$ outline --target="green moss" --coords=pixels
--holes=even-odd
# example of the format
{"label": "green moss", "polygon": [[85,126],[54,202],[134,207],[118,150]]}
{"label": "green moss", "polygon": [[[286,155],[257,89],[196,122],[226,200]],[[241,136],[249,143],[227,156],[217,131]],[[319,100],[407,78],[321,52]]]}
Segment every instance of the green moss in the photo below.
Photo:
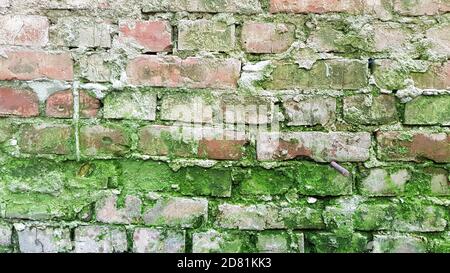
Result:
{"label": "green moss", "polygon": [[181,180],[180,187],[180,193],[187,195],[207,195],[221,197],[229,197],[231,194],[231,170],[206,169],[198,167],[191,167],[182,170],[182,172],[185,172],[185,179]]}
{"label": "green moss", "polygon": [[[334,169],[327,165],[321,165],[310,163],[304,163],[297,166],[296,169],[295,178],[298,184],[298,192],[305,195],[318,196],[348,195],[352,193],[352,181],[351,177],[345,177]],[[344,166],[351,172],[352,172],[352,166]]]}
{"label": "green moss", "polygon": [[249,168],[251,169],[235,170],[233,174],[234,181],[239,184],[237,190],[240,194],[249,195],[274,195],[285,194],[290,188],[294,186],[293,171],[291,168],[281,168],[268,170],[261,168]]}

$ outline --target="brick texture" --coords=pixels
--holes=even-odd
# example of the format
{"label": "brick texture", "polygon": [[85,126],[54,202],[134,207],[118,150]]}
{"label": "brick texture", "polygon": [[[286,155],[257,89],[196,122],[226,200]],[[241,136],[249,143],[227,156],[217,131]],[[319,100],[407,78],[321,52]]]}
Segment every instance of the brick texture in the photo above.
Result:
{"label": "brick texture", "polygon": [[450,45],[450,0],[60,0],[0,0],[0,253],[325,253],[450,253],[450,229]]}

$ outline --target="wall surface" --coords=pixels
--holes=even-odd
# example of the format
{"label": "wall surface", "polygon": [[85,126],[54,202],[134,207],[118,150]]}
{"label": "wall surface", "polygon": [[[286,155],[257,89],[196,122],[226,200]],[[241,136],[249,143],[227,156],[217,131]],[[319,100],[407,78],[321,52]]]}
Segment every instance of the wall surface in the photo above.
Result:
{"label": "wall surface", "polygon": [[[0,252],[450,252],[450,60],[450,0],[440,0],[64,0],[0,0]],[[335,161],[350,173],[346,176],[330,165]]]}

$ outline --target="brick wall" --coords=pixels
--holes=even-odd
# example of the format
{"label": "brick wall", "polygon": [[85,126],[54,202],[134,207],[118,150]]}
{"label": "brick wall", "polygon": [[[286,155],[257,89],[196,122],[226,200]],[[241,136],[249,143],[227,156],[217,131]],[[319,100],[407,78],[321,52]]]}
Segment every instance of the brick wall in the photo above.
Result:
{"label": "brick wall", "polygon": [[[450,2],[446,0],[311,1],[307,0],[73,0],[0,0],[0,252],[450,252],[450,129]],[[332,166],[332,162],[346,169],[348,177]]]}

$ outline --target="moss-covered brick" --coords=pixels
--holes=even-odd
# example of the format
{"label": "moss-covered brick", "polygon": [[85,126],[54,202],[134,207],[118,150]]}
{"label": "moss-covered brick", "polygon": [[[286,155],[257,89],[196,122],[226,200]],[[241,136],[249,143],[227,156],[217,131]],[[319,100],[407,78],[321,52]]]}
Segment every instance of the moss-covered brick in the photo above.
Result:
{"label": "moss-covered brick", "polygon": [[355,95],[344,98],[344,119],[348,122],[354,124],[384,124],[393,122],[398,120],[398,114],[396,108],[396,101],[394,96],[388,95],[381,95],[377,96],[369,95]]}
{"label": "moss-covered brick", "polygon": [[430,245],[431,252],[440,253],[450,253],[450,232],[447,232],[443,234],[432,239]]}
{"label": "moss-covered brick", "polygon": [[171,185],[180,183],[183,179],[184,175],[181,171],[175,172],[165,163],[150,161],[121,161],[120,164],[121,172],[119,180],[125,192],[133,194],[142,194],[144,195],[149,192],[170,190]]}
{"label": "moss-covered brick", "polygon": [[107,119],[125,119],[150,120],[155,120],[156,116],[156,94],[146,92],[142,92],[134,90],[133,92],[114,92],[109,94],[104,100],[103,117]]}
{"label": "moss-covered brick", "polygon": [[267,169],[259,168],[245,168],[247,169],[234,170],[233,175],[234,181],[239,184],[237,191],[244,195],[275,195],[284,194],[295,185],[294,182],[293,168],[287,168]]}
{"label": "moss-covered brick", "polygon": [[20,133],[20,137],[18,142],[21,152],[29,154],[43,154],[66,155],[74,155],[75,151],[75,143],[74,129],[69,125],[55,124],[44,123],[40,124],[30,124],[21,126]]}
{"label": "moss-covered brick", "polygon": [[[296,166],[294,171],[299,193],[304,195],[319,196],[328,196],[351,195],[353,182],[351,176],[347,177],[341,174],[332,167],[325,165],[320,165],[308,163],[304,163]],[[345,166],[351,173],[352,167],[350,166]]]}
{"label": "moss-covered brick", "polygon": [[150,125],[140,129],[138,135],[139,136],[138,151],[144,154],[149,155],[171,156],[182,157],[186,157],[195,156],[198,151],[198,143],[189,137],[183,138],[183,131],[181,127],[172,127],[168,126]]}
{"label": "moss-covered brick", "polygon": [[183,195],[200,195],[224,197],[230,196],[231,192],[231,170],[222,169],[206,169],[198,167],[190,167],[182,168],[176,171],[173,170],[165,163],[149,161],[122,161],[121,168],[120,182],[125,192],[130,193],[144,195],[149,192],[168,191],[172,191],[174,187]]}
{"label": "moss-covered brick", "polygon": [[204,20],[188,21],[190,20],[180,20],[178,27],[178,50],[200,50],[213,51],[226,52],[234,49],[235,45],[235,24],[227,24],[227,22]]}
{"label": "moss-covered brick", "polygon": [[379,60],[375,60],[374,71],[373,76],[374,74],[374,79],[377,86],[383,89],[392,90],[397,90],[402,89],[406,87],[406,80],[410,78],[409,70],[407,67],[403,66],[396,62],[389,59],[381,59]]}
{"label": "moss-covered brick", "polygon": [[422,96],[418,97],[411,101],[406,104],[405,109],[405,124],[418,125],[431,125],[435,124],[444,125],[450,125],[450,96],[444,96]]}
{"label": "moss-covered brick", "polygon": [[310,70],[308,70],[301,68],[296,64],[280,63],[276,65],[271,75],[271,80],[263,84],[264,87],[268,89],[326,89],[358,89],[367,86],[368,82],[368,71],[367,64],[361,61],[355,60],[327,60],[316,62]]}
{"label": "moss-covered brick", "polygon": [[149,12],[168,11],[177,12],[181,11],[196,12],[206,12],[213,13],[224,12],[233,13],[252,14],[257,13],[262,11],[259,1],[255,0],[233,0],[229,1],[221,0],[196,0],[192,1],[178,0],[148,0],[143,5],[143,12]]}
{"label": "moss-covered brick", "polygon": [[303,233],[291,233],[276,231],[265,231],[257,234],[256,248],[258,252],[263,253],[304,253],[304,237]]}
{"label": "moss-covered brick", "polygon": [[378,146],[378,158],[387,161],[419,161],[430,160],[443,163],[450,162],[450,148],[449,150],[450,136],[448,133],[437,133],[417,131],[388,131],[384,132],[380,131],[376,135]]}
{"label": "moss-covered brick", "polygon": [[425,239],[420,237],[416,236],[397,234],[379,234],[374,235],[373,246],[373,253],[423,253],[427,252],[427,247]]}
{"label": "moss-covered brick", "polygon": [[213,230],[209,230],[204,232],[195,232],[192,237],[192,253],[236,253],[249,252],[249,242],[250,240],[247,234],[232,232],[228,232]]}
{"label": "moss-covered brick", "polygon": [[104,162],[79,163],[75,162],[66,162],[62,164],[54,164],[54,162],[46,160],[12,160],[3,165],[1,169],[0,182],[0,211],[2,216],[7,218],[30,219],[34,220],[57,219],[74,219],[82,212],[84,208],[88,207],[102,196],[107,189],[108,183],[114,181],[116,174],[114,166]]}
{"label": "moss-covered brick", "polygon": [[416,87],[423,89],[449,89],[450,85],[450,61],[448,61],[442,64],[435,64],[431,65],[427,71],[422,73],[418,72],[416,73],[412,73],[411,76],[414,81]]}
{"label": "moss-covered brick", "polygon": [[360,233],[354,232],[356,233],[343,234],[328,232],[307,232],[306,235],[306,240],[309,245],[310,252],[321,253],[359,253],[368,252],[367,246],[369,241],[368,236]]}
{"label": "moss-covered brick", "polygon": [[166,226],[188,228],[197,228],[207,221],[208,213],[208,200],[203,198],[166,197],[162,197],[153,205],[146,209],[143,215],[143,218],[146,225],[155,226]]}
{"label": "moss-covered brick", "polygon": [[387,203],[363,203],[358,206],[353,216],[355,229],[367,231],[376,230],[391,230],[405,232],[431,232],[442,231],[446,228],[448,211],[444,207],[435,206],[409,201],[410,202],[398,203],[391,202]]}
{"label": "moss-covered brick", "polygon": [[226,169],[222,170],[218,169],[206,169],[198,167],[188,167],[181,171],[185,173],[184,179],[180,181],[180,192],[185,195],[207,195],[219,197],[231,197],[231,171]]}
{"label": "moss-covered brick", "polygon": [[106,124],[104,125],[88,125],[80,127],[80,150],[82,155],[86,157],[100,157],[123,156],[131,149],[131,135],[128,130],[124,127],[113,124]]}

